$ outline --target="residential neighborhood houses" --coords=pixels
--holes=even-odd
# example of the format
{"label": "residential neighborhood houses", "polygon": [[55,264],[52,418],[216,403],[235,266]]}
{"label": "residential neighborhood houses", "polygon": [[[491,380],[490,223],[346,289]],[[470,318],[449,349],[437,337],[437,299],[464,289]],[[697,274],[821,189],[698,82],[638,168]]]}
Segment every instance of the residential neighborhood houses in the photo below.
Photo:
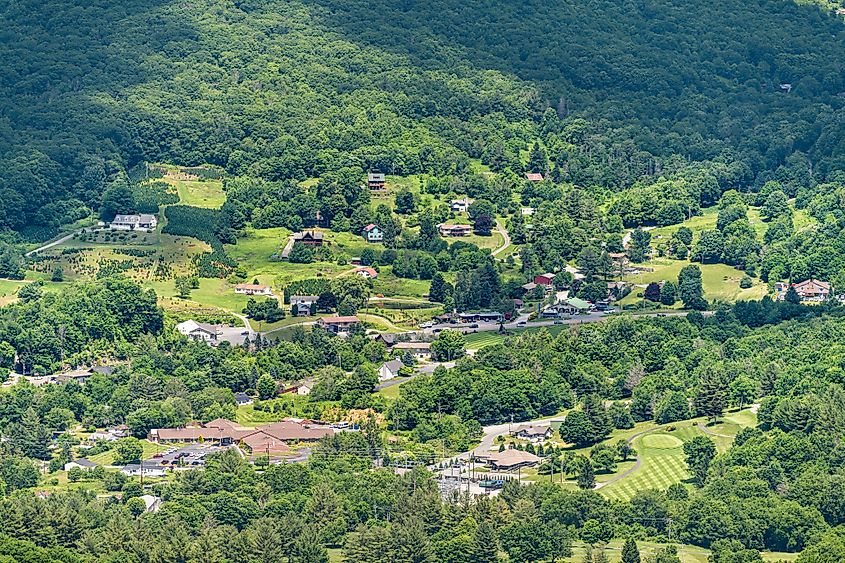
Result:
{"label": "residential neighborhood houses", "polygon": [[157,219],[155,215],[149,214],[143,214],[127,215],[117,214],[109,225],[109,230],[128,231],[152,231],[156,229],[157,225]]}

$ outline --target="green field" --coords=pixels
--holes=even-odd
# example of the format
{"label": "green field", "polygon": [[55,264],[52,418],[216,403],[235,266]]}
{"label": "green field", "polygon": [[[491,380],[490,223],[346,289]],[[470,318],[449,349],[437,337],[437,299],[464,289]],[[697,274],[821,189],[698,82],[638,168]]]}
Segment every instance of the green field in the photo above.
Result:
{"label": "green field", "polygon": [[[678,551],[678,556],[683,563],[708,563],[710,551],[702,547],[682,544],[675,544]],[[621,550],[625,540],[613,540],[605,545],[604,552],[611,563],[617,563],[621,561]],[[782,561],[796,561],[798,553],[784,553],[762,552],[763,561],[771,562]],[[667,545],[653,542],[638,541],[637,544],[641,557],[645,558],[652,555],[659,549]],[[571,563],[582,562],[587,548],[578,541],[573,547],[573,556],[562,560]]]}
{"label": "green field", "polygon": [[[712,440],[720,452],[727,450],[740,429],[756,424],[756,415],[747,409],[740,411],[727,413],[718,423],[703,430],[699,425],[705,424],[702,418],[662,426],[634,438],[632,445],[638,454],[641,466],[627,477],[599,489],[604,496],[617,500],[627,500],[633,497],[637,491],[652,489],[665,490],[669,485],[686,481],[689,477],[682,448],[684,443],[698,436],[705,436]],[[668,429],[675,426],[675,430]]]}
{"label": "green field", "polygon": [[[758,279],[753,279],[753,284],[751,288],[743,289],[739,287],[739,283],[745,275],[743,271],[723,264],[696,264],[700,267],[702,274],[702,282],[705,299],[732,302],[738,300],[753,300],[760,299],[768,293],[768,286]],[[642,300],[635,294],[643,291],[644,286],[652,282],[659,282],[663,280],[677,281],[678,274],[682,268],[690,264],[689,260],[674,260],[670,258],[663,257],[651,260],[642,264],[643,267],[652,269],[654,271],[624,276],[625,281],[641,287],[636,288],[620,302],[623,306]]]}
{"label": "green field", "polygon": [[535,332],[541,330],[546,330],[555,336],[570,325],[555,325],[549,326],[520,329],[510,329],[508,335],[504,335],[494,331],[480,332],[467,334],[465,338],[467,349],[479,349],[488,346],[503,343],[508,336],[517,336],[526,332]]}
{"label": "green field", "polygon": [[176,187],[180,200],[180,204],[198,207],[211,208],[220,208],[226,200],[225,192],[223,190],[223,182],[219,180],[190,180],[178,179],[167,174],[163,179],[167,182]]}

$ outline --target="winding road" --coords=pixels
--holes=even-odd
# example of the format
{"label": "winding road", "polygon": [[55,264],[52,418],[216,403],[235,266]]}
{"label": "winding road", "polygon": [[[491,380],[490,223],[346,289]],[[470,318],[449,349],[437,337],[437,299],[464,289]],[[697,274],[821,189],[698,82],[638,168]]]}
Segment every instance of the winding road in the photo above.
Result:
{"label": "winding road", "polygon": [[493,256],[497,256],[511,245],[511,240],[507,231],[501,224],[497,219],[496,224],[496,228],[497,232],[501,235],[503,239],[503,243],[498,248],[494,249],[491,253]]}

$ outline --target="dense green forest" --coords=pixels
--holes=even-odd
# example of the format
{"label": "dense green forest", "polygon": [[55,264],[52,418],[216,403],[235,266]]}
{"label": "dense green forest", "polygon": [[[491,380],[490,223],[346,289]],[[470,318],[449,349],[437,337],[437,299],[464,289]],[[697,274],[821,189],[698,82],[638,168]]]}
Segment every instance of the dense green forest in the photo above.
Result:
{"label": "dense green forest", "polygon": [[779,1],[757,2],[722,1],[703,10],[678,2],[546,2],[512,3],[440,1],[409,9],[395,2],[154,1],[67,3],[30,1],[8,3],[1,9],[3,23],[0,140],[0,225],[37,236],[78,218],[126,188],[135,166],[145,161],[194,165],[206,162],[223,166],[229,173],[278,180],[320,176],[347,166],[402,174],[418,172],[441,174],[463,171],[471,158],[479,158],[496,170],[521,170],[520,152],[541,137],[558,179],[617,190],[695,165],[716,175],[720,188],[757,189],[768,179],[784,180],[797,158],[821,181],[843,164],[842,106],[843,76],[838,60],[843,48],[843,26],[826,5]]}

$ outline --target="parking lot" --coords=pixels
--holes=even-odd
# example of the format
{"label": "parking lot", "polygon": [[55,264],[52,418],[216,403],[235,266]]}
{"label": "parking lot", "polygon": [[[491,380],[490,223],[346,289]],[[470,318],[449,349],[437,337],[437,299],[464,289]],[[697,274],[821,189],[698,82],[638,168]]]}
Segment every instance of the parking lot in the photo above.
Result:
{"label": "parking lot", "polygon": [[187,468],[194,467],[202,467],[205,463],[205,458],[210,454],[224,450],[225,448],[220,446],[205,444],[193,444],[179,448],[173,447],[161,454],[157,454],[158,457],[154,456],[153,461],[164,467],[176,468],[183,467]]}

